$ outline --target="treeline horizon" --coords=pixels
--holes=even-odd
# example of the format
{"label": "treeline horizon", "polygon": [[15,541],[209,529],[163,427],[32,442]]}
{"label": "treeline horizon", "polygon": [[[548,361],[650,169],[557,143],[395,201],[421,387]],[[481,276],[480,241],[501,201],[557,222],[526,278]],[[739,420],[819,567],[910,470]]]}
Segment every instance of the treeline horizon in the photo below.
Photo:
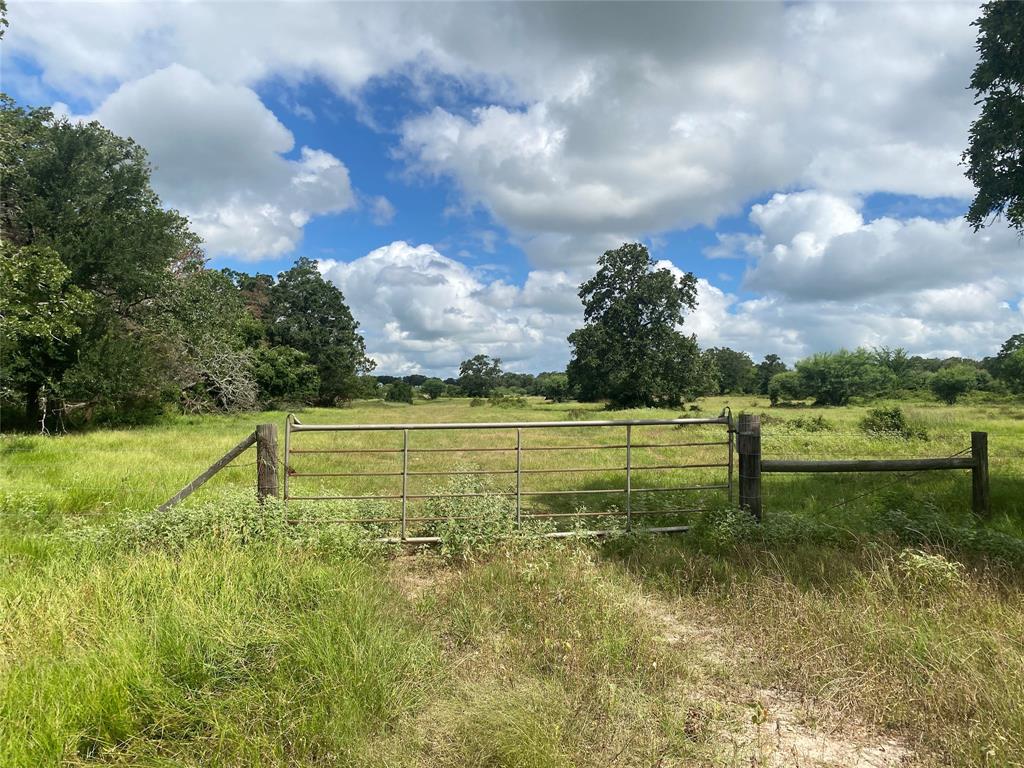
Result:
{"label": "treeline horizon", "polygon": [[[767,395],[773,405],[812,399],[819,405],[845,405],[855,398],[872,398],[926,393],[950,405],[972,390],[997,394],[1024,394],[1024,354],[1024,334],[1017,334],[1006,340],[995,355],[977,359],[954,356],[943,358],[909,355],[904,348],[877,347],[814,353],[797,361],[791,369],[777,354],[768,354],[757,364],[749,354],[722,346],[701,350],[710,374],[705,387],[690,390],[690,397],[733,395]],[[495,398],[496,403],[515,396],[541,396],[555,402],[577,399],[565,370],[535,374],[501,370],[501,359],[480,355],[463,362],[462,369],[473,368],[473,373],[443,378],[421,374],[392,375],[386,374],[366,375],[377,383],[376,396],[394,402],[411,402],[415,393],[429,399],[448,397]]]}

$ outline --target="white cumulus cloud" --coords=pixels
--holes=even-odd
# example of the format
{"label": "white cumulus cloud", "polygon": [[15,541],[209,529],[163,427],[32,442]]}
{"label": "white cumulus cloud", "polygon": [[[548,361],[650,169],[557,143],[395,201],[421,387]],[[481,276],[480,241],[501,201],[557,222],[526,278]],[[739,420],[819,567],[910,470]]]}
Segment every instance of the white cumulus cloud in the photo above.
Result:
{"label": "white cumulus cloud", "polygon": [[563,367],[567,361],[566,335],[578,324],[581,313],[579,301],[566,300],[575,290],[562,273],[532,273],[522,289],[499,280],[488,281],[460,261],[447,257],[428,244],[416,246],[398,240],[350,262],[325,261],[320,264],[326,278],[342,290],[366,336],[368,354],[376,360],[381,371],[422,371],[447,376],[454,375],[461,361],[480,352],[503,359],[507,368],[518,370]]}
{"label": "white cumulus cloud", "polygon": [[303,146],[295,159],[288,157],[294,149],[294,137],[249,87],[214,82],[199,72],[175,64],[139,79],[125,84],[103,100],[91,117],[117,133],[132,137],[147,149],[154,167],[153,185],[165,202],[187,214],[212,254],[234,254],[250,259],[278,256],[292,251],[301,240],[303,228],[313,216],[341,212],[353,206],[355,199],[346,166],[334,154]]}

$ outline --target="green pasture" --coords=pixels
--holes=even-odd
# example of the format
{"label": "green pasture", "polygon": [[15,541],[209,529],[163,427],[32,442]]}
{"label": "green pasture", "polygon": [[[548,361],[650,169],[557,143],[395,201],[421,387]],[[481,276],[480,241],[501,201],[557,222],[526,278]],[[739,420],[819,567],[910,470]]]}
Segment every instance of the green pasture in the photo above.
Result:
{"label": "green pasture", "polygon": [[[604,412],[590,405],[529,402],[524,408],[471,407],[466,399],[311,410],[298,414],[305,423],[395,423],[716,416],[725,408],[762,414],[766,458],[948,456],[967,448],[971,429],[989,431],[994,516],[979,522],[969,513],[970,474],[766,476],[764,525],[729,509],[721,491],[695,496],[710,512],[678,516],[693,527],[689,534],[550,542],[528,535],[498,538],[508,502],[457,503],[446,509],[488,516],[488,527],[447,528],[456,546],[406,550],[374,544],[355,527],[328,522],[337,512],[330,504],[254,504],[255,458],[250,451],[174,511],[159,516],[153,509],[261,422],[284,423],[285,413],[176,417],[154,427],[56,436],[4,435],[0,442],[0,760],[3,766],[637,766],[862,765],[859,755],[873,754],[882,766],[1023,766],[1024,742],[1024,412],[1017,403],[900,404],[924,439],[865,434],[857,425],[870,406],[777,408],[750,397],[701,399],[694,410]],[[623,430],[524,430],[524,445],[563,449],[528,453],[525,468],[594,468],[591,472],[530,474],[528,488],[620,488],[622,451],[578,451],[579,442],[621,444]],[[514,453],[412,453],[418,471],[508,469]],[[412,448],[514,446],[514,431],[411,432]],[[401,433],[361,435],[298,435],[294,446],[400,447]],[[638,449],[633,463],[710,463],[723,446]],[[388,488],[395,477],[300,479],[318,489],[365,494]],[[684,442],[718,428],[668,429],[634,430],[634,442]],[[618,502],[588,495],[547,500],[548,509],[599,511]],[[339,455],[296,454],[295,467],[340,469]],[[354,461],[388,472],[401,453]],[[723,469],[686,470],[689,481],[712,482]],[[511,475],[494,475],[486,489],[506,490]],[[650,482],[671,485],[681,478],[672,470]],[[417,475],[425,487],[450,481]]]}

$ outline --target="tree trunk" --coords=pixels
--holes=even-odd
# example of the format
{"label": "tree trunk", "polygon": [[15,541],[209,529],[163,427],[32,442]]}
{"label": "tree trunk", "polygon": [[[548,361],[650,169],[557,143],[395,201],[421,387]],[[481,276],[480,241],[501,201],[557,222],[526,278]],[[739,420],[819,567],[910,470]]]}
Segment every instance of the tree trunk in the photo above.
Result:
{"label": "tree trunk", "polygon": [[30,382],[27,387],[26,391],[25,406],[25,427],[37,425],[41,419],[40,401],[41,383],[37,382]]}

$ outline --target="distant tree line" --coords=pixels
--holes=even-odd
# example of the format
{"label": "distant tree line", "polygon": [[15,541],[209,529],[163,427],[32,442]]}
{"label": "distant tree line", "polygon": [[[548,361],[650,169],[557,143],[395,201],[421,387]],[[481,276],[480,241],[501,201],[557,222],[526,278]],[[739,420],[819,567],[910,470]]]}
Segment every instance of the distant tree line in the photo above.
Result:
{"label": "distant tree line", "polygon": [[45,429],[81,423],[143,423],[172,407],[189,411],[231,411],[293,401],[327,404],[361,395],[366,383],[361,376],[374,367],[341,292],[322,278],[314,261],[303,259],[277,277],[207,269],[199,240],[183,216],[164,207],[150,186],[150,168],[144,149],[95,123],[81,124],[54,117],[48,109],[21,109],[5,96],[0,97],[0,349],[0,414],[5,428],[23,422]]}

